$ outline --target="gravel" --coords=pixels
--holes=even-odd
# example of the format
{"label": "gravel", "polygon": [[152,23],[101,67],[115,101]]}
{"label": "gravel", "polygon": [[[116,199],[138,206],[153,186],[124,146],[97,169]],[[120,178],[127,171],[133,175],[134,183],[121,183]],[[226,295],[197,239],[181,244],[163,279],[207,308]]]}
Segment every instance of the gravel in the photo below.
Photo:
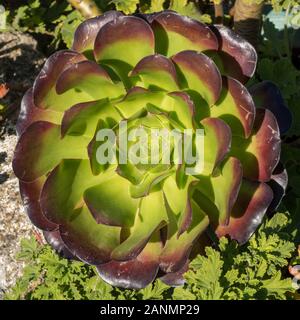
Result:
{"label": "gravel", "polygon": [[8,94],[0,101],[0,104],[5,105],[6,111],[0,124],[0,300],[7,289],[14,285],[16,280],[22,273],[23,264],[16,260],[16,255],[20,248],[21,239],[30,237],[33,234],[34,228],[27,217],[20,198],[19,191],[18,180],[13,173],[11,164],[14,150],[17,140],[15,130],[15,126],[20,104],[20,100],[26,90],[31,86],[38,72],[45,60],[42,54],[37,51],[37,42],[29,35],[16,32],[5,32],[0,34],[0,84],[7,83],[10,89]]}
{"label": "gravel", "polygon": [[41,66],[44,62],[45,58],[37,49],[37,43],[34,38],[29,35],[18,32],[0,32],[0,84],[6,84],[9,88],[9,93],[1,100],[1,104],[7,107],[7,110],[10,115],[19,109],[20,100],[24,93],[32,84]]}
{"label": "gravel", "polygon": [[29,237],[32,233],[33,227],[26,215],[19,195],[18,181],[12,171],[11,163],[13,154],[13,151],[17,141],[17,137],[14,135],[5,135],[3,139],[0,142],[0,156],[1,160],[0,169],[0,175],[6,177],[4,182],[0,183],[1,194],[0,201],[0,241],[1,245],[0,250],[0,290],[4,291],[14,284],[16,280],[21,274],[23,264],[16,260],[16,254],[19,250],[20,246],[20,241],[22,238]]}

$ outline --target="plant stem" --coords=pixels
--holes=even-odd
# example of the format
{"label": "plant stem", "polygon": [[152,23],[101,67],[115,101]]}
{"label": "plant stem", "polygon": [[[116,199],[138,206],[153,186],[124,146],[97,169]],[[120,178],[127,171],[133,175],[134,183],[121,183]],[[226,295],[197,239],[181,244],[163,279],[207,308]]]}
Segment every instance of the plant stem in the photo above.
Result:
{"label": "plant stem", "polygon": [[215,22],[217,24],[223,24],[223,18],[224,14],[223,5],[223,0],[222,0],[220,4],[218,4],[214,3]]}
{"label": "plant stem", "polygon": [[88,19],[102,14],[102,12],[101,11],[93,0],[67,0],[73,7],[81,13],[84,18]]}
{"label": "plant stem", "polygon": [[253,2],[249,4],[249,2],[245,0],[236,0],[234,7],[234,30],[243,37],[247,40],[256,48],[257,48],[259,40],[259,36],[261,31],[262,21],[262,12],[263,6],[265,1],[261,1],[260,3]]}

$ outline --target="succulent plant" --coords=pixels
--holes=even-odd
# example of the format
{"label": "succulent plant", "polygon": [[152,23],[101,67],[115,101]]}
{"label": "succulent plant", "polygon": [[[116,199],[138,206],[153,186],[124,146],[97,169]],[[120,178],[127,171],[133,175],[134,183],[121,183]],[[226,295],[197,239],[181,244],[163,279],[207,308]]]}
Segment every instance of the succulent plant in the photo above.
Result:
{"label": "succulent plant", "polygon": [[[243,245],[252,235],[267,211],[275,209],[284,193],[287,179],[286,172],[280,164],[280,130],[275,116],[270,110],[278,98],[267,90],[274,84],[266,83],[254,87],[250,94],[244,85],[255,71],[257,56],[253,47],[225,26],[209,26],[171,11],[166,11],[149,15],[126,16],[115,10],[85,21],[76,30],[72,49],[57,52],[48,59],[34,83],[23,99],[17,129],[19,137],[13,162],[14,172],[19,179],[22,198],[30,219],[39,228],[45,231],[45,236],[54,247],[66,255],[97,266],[101,278],[117,287],[143,288],[159,275],[167,284],[176,285],[182,284],[182,273],[186,270],[190,255],[199,253],[208,240],[207,234],[221,236],[228,235]],[[117,163],[104,164],[97,161],[97,150],[104,144],[96,137],[100,129],[110,129],[120,137],[120,123],[126,120],[129,128],[181,130],[204,130],[203,167],[191,175],[186,173],[187,163],[162,163],[163,152],[157,151],[159,163],[121,163],[120,155],[123,151],[117,144]],[[280,102],[274,108],[285,112],[285,106]],[[290,119],[280,121],[285,131]],[[258,101],[260,109],[255,106],[252,96]]]}

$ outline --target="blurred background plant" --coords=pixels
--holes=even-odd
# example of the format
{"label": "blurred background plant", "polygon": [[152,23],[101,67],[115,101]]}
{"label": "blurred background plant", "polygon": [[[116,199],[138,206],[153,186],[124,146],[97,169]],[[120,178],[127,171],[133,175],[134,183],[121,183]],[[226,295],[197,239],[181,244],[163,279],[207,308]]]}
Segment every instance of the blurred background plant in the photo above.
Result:
{"label": "blurred background plant", "polygon": [[283,23],[284,27],[291,26],[295,28],[300,28],[300,4],[299,0],[271,0],[267,1],[263,0],[188,0],[65,0],[61,1],[53,0],[34,0],[24,1],[16,0],[12,1],[4,0],[2,4],[6,10],[7,22],[7,29],[13,28],[13,29],[51,37],[51,41],[50,50],[55,50],[63,43],[69,48],[71,44],[73,31],[83,19],[92,17],[109,10],[116,9],[122,11],[126,14],[132,14],[138,12],[151,13],[167,9],[176,11],[183,15],[185,15],[206,23],[215,22],[233,25],[237,32],[241,34],[255,44],[258,40],[258,36],[261,29],[262,14],[268,12],[268,16],[279,25]]}
{"label": "blurred background plant", "polygon": [[[167,9],[173,10],[206,23],[221,23],[233,28],[255,46],[260,54],[261,58],[258,68],[257,76],[262,80],[266,79],[279,81],[279,86],[283,90],[288,103],[293,108],[299,96],[293,95],[299,85],[299,75],[295,68],[300,68],[300,0],[169,0],[30,0],[26,1],[14,0],[1,0],[0,5],[0,32],[7,32],[16,31],[29,33],[37,41],[38,49],[47,57],[56,50],[71,47],[74,30],[83,20],[100,14],[106,11],[116,9],[128,14],[139,13],[151,13]],[[5,107],[2,103],[2,114]],[[279,61],[274,65],[272,61]],[[289,71],[282,74],[282,70]],[[300,129],[294,126],[295,131]]]}

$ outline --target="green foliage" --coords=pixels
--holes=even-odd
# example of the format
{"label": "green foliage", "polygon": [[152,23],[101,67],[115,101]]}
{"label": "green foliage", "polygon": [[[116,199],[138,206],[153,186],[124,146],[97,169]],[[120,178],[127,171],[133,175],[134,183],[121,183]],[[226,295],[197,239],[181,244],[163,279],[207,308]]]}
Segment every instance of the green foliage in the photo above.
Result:
{"label": "green foliage", "polygon": [[[14,29],[26,32],[31,32],[47,34],[54,37],[52,45],[56,49],[63,41],[68,48],[70,47],[72,39],[72,34],[80,22],[83,21],[83,17],[69,5],[67,1],[45,0],[29,0],[15,10],[8,13],[8,22]],[[182,14],[206,23],[211,23],[211,18],[209,14],[201,13],[196,2],[187,0],[95,0],[96,4],[104,11],[115,9],[122,11],[126,14],[132,14],[138,11],[149,13],[157,12],[166,9],[170,9],[178,12]],[[300,0],[272,0],[271,2],[275,11],[279,12],[283,10],[288,10],[290,17],[289,23],[295,26],[300,26]],[[259,3],[263,0],[248,0],[245,2],[254,3]],[[214,3],[219,4],[222,0],[213,0]],[[271,53],[274,47],[271,41],[270,51]],[[276,45],[279,39],[273,39],[277,50]]]}
{"label": "green foliage", "polygon": [[65,16],[60,26],[56,27],[55,32],[55,39],[59,39],[60,36],[69,49],[72,45],[74,34],[75,31],[78,26],[83,20],[81,16],[78,11],[72,11],[72,12]]}
{"label": "green foliage", "polygon": [[115,288],[106,283],[97,276],[95,268],[78,261],[72,261],[62,258],[55,253],[49,245],[41,245],[33,237],[30,239],[24,239],[21,243],[21,250],[17,257],[21,261],[25,262],[26,266],[24,268],[22,277],[18,279],[14,287],[6,294],[5,299],[9,300],[24,299],[34,300],[39,299],[52,299],[61,300],[80,299],[99,300],[122,299],[129,299],[133,300],[140,299],[162,299],[169,288],[159,280],[140,291],[126,290]]}
{"label": "green foliage", "polygon": [[211,20],[209,15],[202,15],[194,2],[188,2],[188,0],[171,0],[169,9],[173,10],[181,14],[182,15],[188,16],[194,19],[207,23],[211,23]]}
{"label": "green foliage", "polygon": [[[53,40],[51,46],[55,49],[63,42],[68,48],[71,46],[74,32],[77,26],[84,20],[78,11],[74,10],[70,4],[66,1],[46,0],[30,0],[20,6],[15,10],[8,12],[8,24],[14,29],[19,31],[46,34],[52,36]],[[149,13],[157,12],[167,8],[207,23],[211,22],[210,16],[206,14],[202,15],[194,3],[187,0],[175,0],[171,1],[161,0],[154,0],[150,1],[140,0],[96,0],[96,4],[104,11],[115,9],[122,11],[126,14],[132,14],[138,11]]]}
{"label": "green foliage", "polygon": [[295,30],[291,29],[282,32],[278,31],[273,23],[266,19],[263,24],[263,35],[264,39],[259,46],[260,56],[257,67],[257,75],[258,81],[265,80],[269,80],[275,83],[279,88],[286,103],[293,115],[293,123],[291,128],[286,135],[290,137],[300,135],[300,110],[299,106],[300,94],[299,88],[300,84],[300,72],[293,64],[291,60],[291,49],[292,45],[295,40]]}
{"label": "green foliage", "polygon": [[287,170],[289,177],[289,183],[288,192],[281,206],[287,210],[291,213],[291,218],[292,222],[291,227],[289,231],[293,236],[295,240],[295,243],[299,245],[300,241],[300,192],[299,188],[300,174],[300,150],[296,139],[296,143],[286,144],[283,145],[283,155],[282,160]]}
{"label": "green foliage", "polygon": [[135,12],[137,8],[138,3],[139,5],[139,0],[112,0],[111,3],[115,5],[116,9],[125,13],[126,14],[130,14]]}
{"label": "green foliage", "polygon": [[28,32],[46,34],[54,37],[51,45],[56,49],[62,40],[68,47],[70,47],[73,39],[73,35],[76,28],[83,20],[83,18],[78,11],[73,10],[72,6],[66,1],[62,1],[48,0],[44,1],[38,0],[30,0],[23,5],[18,7],[16,10],[9,12],[8,21],[12,28],[24,32]]}
{"label": "green foliage", "polygon": [[294,291],[291,285],[291,278],[286,276],[282,270],[287,270],[287,266],[296,246],[293,243],[295,234],[291,230],[293,221],[289,213],[278,213],[264,223],[257,233],[252,237],[247,245],[241,247],[234,241],[229,241],[226,237],[220,240],[217,248],[206,247],[206,256],[198,256],[190,263],[190,270],[185,274],[186,282],[185,287],[170,288],[159,280],[141,290],[126,290],[112,287],[97,276],[95,268],[76,261],[70,261],[60,257],[47,245],[40,245],[34,238],[23,240],[18,258],[26,263],[21,279],[17,280],[16,285],[6,294],[5,299],[13,300],[18,299],[82,299],[105,300],[112,299],[116,300],[179,299],[197,300],[244,299],[285,299]]}
{"label": "green foliage", "polygon": [[219,243],[219,251],[210,247],[206,248],[206,257],[198,256],[191,264],[191,270],[186,273],[187,283],[184,288],[179,288],[175,289],[174,295],[183,299],[282,299],[286,299],[289,292],[293,292],[290,278],[284,278],[281,272],[281,268],[286,267],[295,247],[292,241],[292,237],[287,233],[288,227],[292,224],[288,214],[278,213],[271,219],[266,221],[256,234],[250,239],[249,244],[245,247],[240,247],[234,242],[229,242],[227,238],[222,238]]}
{"label": "green foliage", "polygon": [[143,9],[144,12],[149,13],[158,12],[164,10],[164,6],[165,0],[153,0],[151,1],[146,6],[145,4],[145,9]]}

